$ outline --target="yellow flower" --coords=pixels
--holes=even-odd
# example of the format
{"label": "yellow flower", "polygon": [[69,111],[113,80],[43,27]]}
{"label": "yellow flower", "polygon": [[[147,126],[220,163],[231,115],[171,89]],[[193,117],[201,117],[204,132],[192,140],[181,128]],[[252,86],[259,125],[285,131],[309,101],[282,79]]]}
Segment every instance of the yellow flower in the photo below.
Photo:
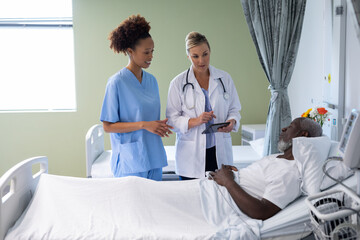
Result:
{"label": "yellow flower", "polygon": [[312,108],[309,109],[300,116],[302,117],[306,117],[304,118],[308,117],[310,112],[311,112]]}

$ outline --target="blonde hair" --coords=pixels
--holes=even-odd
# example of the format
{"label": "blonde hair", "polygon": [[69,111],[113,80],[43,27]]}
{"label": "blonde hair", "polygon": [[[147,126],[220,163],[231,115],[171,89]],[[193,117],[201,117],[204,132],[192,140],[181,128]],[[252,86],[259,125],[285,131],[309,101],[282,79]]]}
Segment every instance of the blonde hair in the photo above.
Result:
{"label": "blonde hair", "polygon": [[188,33],[185,39],[186,50],[187,54],[189,53],[189,49],[190,49],[199,45],[203,43],[206,43],[210,51],[210,46],[208,41],[205,36],[197,32],[193,31],[189,33]]}

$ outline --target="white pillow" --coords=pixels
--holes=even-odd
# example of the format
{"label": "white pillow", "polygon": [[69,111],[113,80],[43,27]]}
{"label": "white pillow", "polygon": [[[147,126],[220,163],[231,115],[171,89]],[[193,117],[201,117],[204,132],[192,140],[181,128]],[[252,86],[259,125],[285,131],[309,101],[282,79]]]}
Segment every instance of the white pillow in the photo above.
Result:
{"label": "white pillow", "polygon": [[[342,180],[347,178],[353,174],[353,171],[349,168],[341,161],[335,161],[335,160],[328,163],[326,168],[329,175],[336,179]],[[319,190],[323,190],[328,188],[336,184],[336,182],[328,177],[323,173],[322,174],[322,182]],[[338,150],[339,142],[332,141],[331,144],[331,148],[329,153],[329,157],[336,157],[340,156],[338,152]]]}
{"label": "white pillow", "polygon": [[331,143],[330,139],[326,136],[319,137],[299,137],[293,139],[293,155],[300,172],[302,179],[301,188],[302,192],[309,195],[314,194],[320,192],[320,187],[322,180],[322,166],[324,162],[327,158],[330,150]]}
{"label": "white pillow", "polygon": [[264,147],[264,138],[260,138],[249,142],[251,146],[260,157],[263,157]]}

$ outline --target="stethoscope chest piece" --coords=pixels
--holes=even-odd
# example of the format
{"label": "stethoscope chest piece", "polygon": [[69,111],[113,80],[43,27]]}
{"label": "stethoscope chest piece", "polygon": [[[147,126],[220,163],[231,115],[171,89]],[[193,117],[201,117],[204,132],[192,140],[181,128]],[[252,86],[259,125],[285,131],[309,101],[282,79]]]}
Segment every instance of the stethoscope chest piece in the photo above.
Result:
{"label": "stethoscope chest piece", "polygon": [[225,100],[228,100],[229,98],[229,94],[226,92],[224,92],[223,96]]}

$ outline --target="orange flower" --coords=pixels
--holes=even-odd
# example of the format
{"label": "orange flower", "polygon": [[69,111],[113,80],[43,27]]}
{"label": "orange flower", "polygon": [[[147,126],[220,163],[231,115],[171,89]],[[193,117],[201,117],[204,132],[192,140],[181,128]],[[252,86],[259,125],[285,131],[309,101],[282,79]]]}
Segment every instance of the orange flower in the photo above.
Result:
{"label": "orange flower", "polygon": [[317,108],[318,113],[321,115],[323,115],[327,113],[328,111],[324,108]]}

